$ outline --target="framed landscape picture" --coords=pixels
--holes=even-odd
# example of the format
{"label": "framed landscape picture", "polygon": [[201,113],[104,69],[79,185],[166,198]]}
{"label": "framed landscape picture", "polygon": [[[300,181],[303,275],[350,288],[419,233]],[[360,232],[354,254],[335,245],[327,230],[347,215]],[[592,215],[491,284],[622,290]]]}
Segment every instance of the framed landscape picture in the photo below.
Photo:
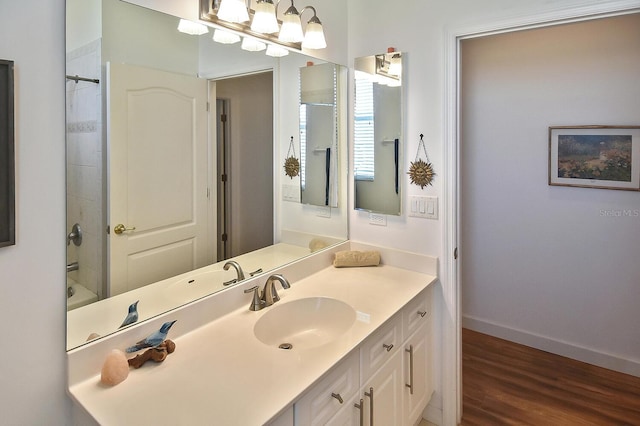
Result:
{"label": "framed landscape picture", "polygon": [[549,128],[549,185],[569,186],[640,191],[640,126],[557,126]]}
{"label": "framed landscape picture", "polygon": [[0,59],[0,247],[11,245],[15,244],[15,192],[14,151],[14,84],[13,73],[14,65],[13,61]]}

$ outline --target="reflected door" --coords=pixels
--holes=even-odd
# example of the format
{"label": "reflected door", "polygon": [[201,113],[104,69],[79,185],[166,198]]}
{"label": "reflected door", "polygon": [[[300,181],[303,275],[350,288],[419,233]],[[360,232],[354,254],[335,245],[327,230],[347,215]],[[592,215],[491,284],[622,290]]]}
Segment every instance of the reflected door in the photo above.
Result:
{"label": "reflected door", "polygon": [[107,167],[110,185],[108,191],[109,219],[109,296],[115,295],[209,264],[214,255],[209,231],[208,210],[210,205],[208,193],[207,82],[198,78],[128,65],[108,64],[107,138],[109,153]]}

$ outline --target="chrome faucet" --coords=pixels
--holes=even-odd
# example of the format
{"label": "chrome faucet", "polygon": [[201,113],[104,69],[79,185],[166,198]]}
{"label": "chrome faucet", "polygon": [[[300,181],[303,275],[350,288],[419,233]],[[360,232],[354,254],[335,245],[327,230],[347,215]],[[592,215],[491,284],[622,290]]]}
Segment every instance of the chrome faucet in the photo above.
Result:
{"label": "chrome faucet", "polygon": [[235,282],[239,282],[244,280],[245,276],[243,271],[240,265],[235,261],[228,261],[224,264],[223,268],[225,271],[229,269],[230,266],[234,266],[232,267],[236,270],[237,276],[237,280],[236,278]]}
{"label": "chrome faucet", "polygon": [[264,303],[264,307],[270,306],[280,300],[276,290],[275,283],[277,280],[281,284],[283,289],[290,289],[290,284],[284,276],[280,274],[272,274],[267,280],[264,287],[261,297],[261,299]]}

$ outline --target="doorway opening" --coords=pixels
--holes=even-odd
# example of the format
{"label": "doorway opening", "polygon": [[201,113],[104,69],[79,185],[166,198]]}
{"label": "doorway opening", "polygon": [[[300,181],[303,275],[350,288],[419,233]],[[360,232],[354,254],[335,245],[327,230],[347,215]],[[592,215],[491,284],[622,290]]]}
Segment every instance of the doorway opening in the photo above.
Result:
{"label": "doorway opening", "polygon": [[217,260],[220,261],[271,245],[274,241],[274,224],[273,91],[273,71],[267,71],[258,73],[221,79],[213,82],[215,89],[216,156],[217,229]]}
{"label": "doorway opening", "polygon": [[489,35],[601,18],[637,12],[627,4],[611,2],[609,4],[586,6],[525,16],[508,20],[498,20],[480,27],[475,25],[465,28],[452,29],[446,37],[445,110],[445,144],[444,157],[446,177],[444,187],[443,203],[446,212],[443,221],[443,266],[441,275],[446,308],[452,315],[443,318],[444,347],[443,351],[444,363],[443,377],[451,377],[443,382],[443,415],[445,424],[453,424],[461,419],[462,409],[461,341],[462,320],[461,315],[461,276],[459,262],[456,262],[459,241],[460,213],[461,206],[460,195],[460,174],[461,146],[460,109],[462,104],[459,81],[461,73],[460,56],[462,40],[481,37]]}

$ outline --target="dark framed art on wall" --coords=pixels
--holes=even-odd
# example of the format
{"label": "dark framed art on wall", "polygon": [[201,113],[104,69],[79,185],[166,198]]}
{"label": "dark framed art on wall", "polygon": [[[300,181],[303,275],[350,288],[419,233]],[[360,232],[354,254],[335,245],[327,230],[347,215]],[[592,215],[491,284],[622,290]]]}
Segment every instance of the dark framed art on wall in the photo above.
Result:
{"label": "dark framed art on wall", "polygon": [[14,62],[10,60],[0,60],[0,247],[8,246],[15,244],[15,167],[14,144]]}

